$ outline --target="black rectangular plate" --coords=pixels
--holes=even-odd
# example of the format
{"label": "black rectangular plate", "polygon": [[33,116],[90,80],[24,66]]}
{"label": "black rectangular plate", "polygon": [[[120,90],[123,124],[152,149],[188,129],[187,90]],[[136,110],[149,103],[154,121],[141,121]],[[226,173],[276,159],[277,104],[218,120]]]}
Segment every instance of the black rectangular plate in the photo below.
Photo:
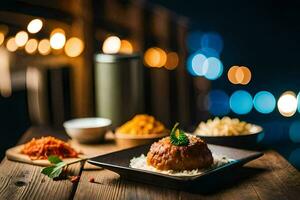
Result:
{"label": "black rectangular plate", "polygon": [[149,152],[150,145],[141,146],[123,150],[92,158],[87,161],[94,165],[99,166],[117,173],[123,178],[144,183],[152,184],[171,188],[182,189],[190,188],[193,185],[205,184],[209,182],[215,182],[223,178],[221,177],[228,173],[232,173],[234,168],[242,165],[263,155],[264,154],[260,152],[238,149],[234,148],[215,145],[208,144],[209,149],[211,150],[213,154],[217,154],[226,156],[227,158],[234,159],[234,161],[214,169],[208,170],[201,174],[196,176],[181,177],[158,173],[145,170],[142,170],[129,167],[130,161],[133,157],[137,157],[142,154],[147,155],[148,150]]}

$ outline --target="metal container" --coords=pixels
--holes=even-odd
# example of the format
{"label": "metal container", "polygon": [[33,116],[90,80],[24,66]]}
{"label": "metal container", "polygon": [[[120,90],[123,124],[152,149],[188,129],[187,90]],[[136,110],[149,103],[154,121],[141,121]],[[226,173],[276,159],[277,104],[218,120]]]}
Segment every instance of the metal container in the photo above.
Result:
{"label": "metal container", "polygon": [[140,56],[136,54],[130,55],[97,54],[95,57],[95,95],[96,113],[97,117],[102,117],[112,119],[112,125],[114,128],[121,125],[135,115],[135,114],[143,112],[143,81],[142,66],[140,60]]}

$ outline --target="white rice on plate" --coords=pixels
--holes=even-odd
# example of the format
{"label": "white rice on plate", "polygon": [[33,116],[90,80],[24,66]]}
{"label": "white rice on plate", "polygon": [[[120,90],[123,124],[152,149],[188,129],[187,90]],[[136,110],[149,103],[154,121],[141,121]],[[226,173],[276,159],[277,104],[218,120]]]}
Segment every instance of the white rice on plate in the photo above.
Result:
{"label": "white rice on plate", "polygon": [[181,171],[167,170],[159,170],[152,166],[147,165],[147,157],[143,154],[142,154],[138,157],[134,157],[130,160],[130,164],[129,167],[139,169],[151,171],[174,176],[194,176],[199,175],[205,172],[206,171],[217,168],[221,166],[234,161],[233,159],[228,158],[225,156],[213,154],[213,157],[214,161],[211,167],[203,169],[185,170]]}

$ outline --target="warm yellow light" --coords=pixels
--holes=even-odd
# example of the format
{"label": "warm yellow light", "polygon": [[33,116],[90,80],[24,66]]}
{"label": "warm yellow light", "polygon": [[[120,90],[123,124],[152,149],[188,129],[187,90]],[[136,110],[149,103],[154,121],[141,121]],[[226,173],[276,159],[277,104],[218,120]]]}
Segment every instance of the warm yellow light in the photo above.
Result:
{"label": "warm yellow light", "polygon": [[84,49],[84,45],[83,41],[76,37],[73,37],[69,39],[66,44],[64,49],[67,56],[68,55],[70,57],[76,57],[80,55],[83,51]]}
{"label": "warm yellow light", "polygon": [[166,69],[172,70],[176,68],[178,66],[179,60],[178,54],[175,52],[169,52],[167,55],[167,60],[165,66]]}
{"label": "warm yellow light", "polygon": [[16,45],[15,39],[16,38],[12,37],[11,38],[7,40],[6,47],[8,51],[13,52],[17,50],[18,48],[17,43]]}
{"label": "warm yellow light", "polygon": [[9,55],[7,51],[3,48],[0,48],[0,92],[1,96],[6,97],[7,97],[11,96],[12,92],[11,76],[9,59]]}
{"label": "warm yellow light", "polygon": [[239,84],[243,82],[244,76],[244,71],[240,68],[242,67],[238,67],[235,73],[235,79],[237,80],[237,84],[238,82]]}
{"label": "warm yellow light", "polygon": [[15,37],[15,41],[17,45],[17,46],[21,47],[25,45],[28,40],[28,33],[24,31],[21,31],[17,33]]}
{"label": "warm yellow light", "polygon": [[35,39],[29,39],[25,46],[25,51],[30,54],[31,54],[35,53],[38,47],[38,41]]}
{"label": "warm yellow light", "polygon": [[147,66],[154,67],[163,67],[166,63],[167,59],[167,55],[165,51],[160,48],[156,47],[152,48],[149,48],[145,53],[144,57],[144,61]]}
{"label": "warm yellow light", "polygon": [[38,49],[39,53],[43,55],[47,55],[49,54],[51,50],[50,45],[50,41],[47,39],[43,39],[39,42],[38,47]]}
{"label": "warm yellow light", "polygon": [[119,49],[120,51],[121,44],[121,40],[116,36],[111,36],[107,38],[104,42],[102,47],[102,51],[107,54],[113,54],[118,53]]}
{"label": "warm yellow light", "polygon": [[2,45],[4,41],[5,37],[4,33],[0,32],[0,45]]}
{"label": "warm yellow light", "polygon": [[54,49],[60,49],[64,47],[66,40],[65,33],[62,29],[58,28],[56,29],[55,29],[51,32],[50,39],[50,46]]}
{"label": "warm yellow light", "polygon": [[120,53],[127,54],[132,54],[133,52],[133,47],[131,43],[127,40],[121,40],[121,45],[119,51]]}
{"label": "warm yellow light", "polygon": [[28,32],[32,33],[36,33],[40,31],[43,25],[43,22],[39,19],[35,19],[31,21],[30,22],[27,27]]}
{"label": "warm yellow light", "polygon": [[230,82],[234,84],[238,84],[239,83],[236,78],[236,73],[239,67],[237,66],[232,66],[229,70],[227,75]]}
{"label": "warm yellow light", "polygon": [[242,66],[238,69],[242,70],[243,74],[243,78],[241,82],[240,83],[244,85],[246,85],[250,82],[251,78],[251,72],[248,67]]}
{"label": "warm yellow light", "polygon": [[286,117],[290,117],[294,115],[297,109],[297,100],[296,95],[295,93],[291,91],[286,91],[288,92],[283,93],[279,99],[277,103],[278,111],[279,109],[280,114]]}

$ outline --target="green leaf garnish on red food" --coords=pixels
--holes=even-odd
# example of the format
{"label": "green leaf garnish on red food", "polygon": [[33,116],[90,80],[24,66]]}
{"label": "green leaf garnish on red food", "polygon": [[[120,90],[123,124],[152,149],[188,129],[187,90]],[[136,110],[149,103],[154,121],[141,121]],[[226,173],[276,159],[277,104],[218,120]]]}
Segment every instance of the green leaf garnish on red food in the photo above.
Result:
{"label": "green leaf garnish on red food", "polygon": [[176,146],[187,146],[189,144],[189,140],[187,136],[184,132],[184,131],[178,128],[179,124],[180,123],[176,123],[172,129],[170,134],[170,138],[171,144],[175,145]]}

